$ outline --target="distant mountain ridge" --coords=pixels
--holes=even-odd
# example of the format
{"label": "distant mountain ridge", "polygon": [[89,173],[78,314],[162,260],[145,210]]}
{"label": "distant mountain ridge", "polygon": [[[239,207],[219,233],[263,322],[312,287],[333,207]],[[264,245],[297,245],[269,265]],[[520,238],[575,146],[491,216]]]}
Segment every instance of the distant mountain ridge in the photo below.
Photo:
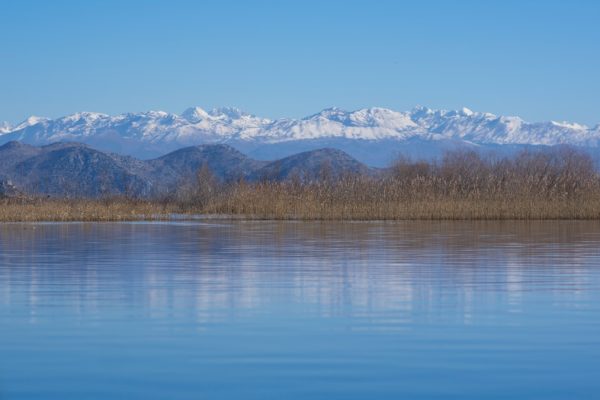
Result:
{"label": "distant mountain ridge", "polygon": [[208,166],[215,176],[222,181],[242,179],[253,181],[266,178],[274,180],[281,180],[296,176],[302,179],[318,178],[325,166],[333,176],[350,173],[368,173],[373,170],[338,149],[323,149],[307,152],[270,162],[254,160],[228,145],[218,144],[186,147],[152,160],[140,160],[133,157],[103,152],[80,143],[57,143],[39,147],[13,141],[0,146],[0,197],[13,193],[75,197],[97,197],[118,195],[148,197],[171,194],[184,184],[195,181],[195,174],[204,165]]}
{"label": "distant mountain ridge", "polygon": [[475,112],[466,108],[450,111],[416,107],[410,111],[402,112],[376,107],[353,111],[331,108],[301,119],[271,119],[258,117],[235,108],[218,108],[207,111],[193,106],[179,115],[160,111],[130,113],[113,116],[99,113],[83,112],[56,119],[31,117],[16,125],[0,124],[0,144],[15,140],[34,145],[43,145],[59,141],[74,141],[88,144],[99,149],[142,158],[154,158],[183,147],[204,144],[226,143],[259,159],[272,159],[323,147],[338,148],[371,165],[384,165],[398,153],[413,154],[419,157],[428,157],[456,147],[494,148],[500,146],[551,146],[563,144],[592,148],[600,147],[600,126],[590,127],[580,124],[556,121],[533,123],[527,122],[518,117],[497,116],[490,113]]}

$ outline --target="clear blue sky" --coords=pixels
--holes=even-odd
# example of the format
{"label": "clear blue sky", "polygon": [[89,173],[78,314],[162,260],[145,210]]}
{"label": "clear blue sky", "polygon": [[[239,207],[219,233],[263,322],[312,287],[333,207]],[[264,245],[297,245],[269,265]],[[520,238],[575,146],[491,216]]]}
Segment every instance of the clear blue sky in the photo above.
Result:
{"label": "clear blue sky", "polygon": [[16,122],[31,114],[55,117],[83,110],[111,113],[157,109],[180,113],[187,106],[237,106],[255,114],[272,117],[300,117],[333,105],[349,109],[371,106],[383,106],[405,111],[418,104],[436,108],[470,107],[474,110],[521,116],[529,120],[571,120],[592,125],[600,122],[600,1],[592,1],[348,1],[96,1],[56,1],[0,0],[0,120]]}

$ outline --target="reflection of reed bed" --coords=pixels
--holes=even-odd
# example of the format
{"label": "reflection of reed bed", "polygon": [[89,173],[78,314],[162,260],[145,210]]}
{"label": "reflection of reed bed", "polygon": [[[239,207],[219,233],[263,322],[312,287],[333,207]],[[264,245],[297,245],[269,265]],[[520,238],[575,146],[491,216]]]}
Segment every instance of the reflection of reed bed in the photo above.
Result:
{"label": "reflection of reed bed", "polygon": [[265,180],[253,183],[242,181],[224,183],[217,180],[206,167],[202,167],[193,181],[182,184],[178,192],[162,199],[142,200],[118,198],[95,200],[36,199],[4,200],[0,209],[0,221],[38,221],[42,220],[65,221],[109,221],[151,219],[167,219],[173,213],[219,215],[261,219],[335,220],[462,219],[600,219],[600,176],[589,156],[566,148],[550,152],[524,153],[512,158],[485,159],[473,152],[448,153],[440,163],[414,162],[400,158],[391,168],[377,175],[355,174],[335,176],[325,167],[320,177],[307,179],[299,176],[283,181]]}

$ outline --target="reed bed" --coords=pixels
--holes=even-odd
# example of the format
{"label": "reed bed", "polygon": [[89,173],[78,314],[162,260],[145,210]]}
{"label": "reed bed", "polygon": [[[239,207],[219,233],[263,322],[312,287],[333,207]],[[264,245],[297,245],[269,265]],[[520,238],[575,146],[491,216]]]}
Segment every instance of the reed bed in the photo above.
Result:
{"label": "reed bed", "polygon": [[484,157],[474,152],[451,152],[438,162],[413,161],[402,157],[389,168],[376,174],[364,175],[349,174],[334,177],[329,173],[309,178],[297,176],[284,181],[266,180],[258,182],[219,182],[205,165],[193,180],[182,183],[178,190],[159,199],[148,200],[117,198],[95,200],[85,199],[5,199],[0,202],[0,221],[122,221],[172,218],[173,214],[200,214],[233,218],[293,220],[437,220],[600,219],[600,175],[590,156],[567,148],[563,148],[550,152],[524,152],[512,158]]}
{"label": "reed bed", "polygon": [[336,220],[448,220],[471,219],[477,220],[492,219],[600,219],[600,195],[572,198],[551,198],[520,196],[519,195],[502,198],[478,196],[455,197],[449,196],[408,196],[404,194],[386,193],[379,198],[375,187],[363,186],[363,189],[375,189],[373,192],[343,193],[333,191],[329,193],[319,193],[316,188],[306,187],[295,193],[290,191],[286,185],[269,184],[238,187],[226,197],[218,201],[211,202],[204,208],[205,212],[213,214],[242,215],[248,218],[263,219]]}
{"label": "reed bed", "polygon": [[[200,182],[213,182],[206,185],[198,184],[199,190],[195,197],[208,213],[240,215],[264,219],[342,220],[396,220],[400,219],[437,220],[472,219],[600,219],[600,175],[589,155],[567,148],[560,148],[549,152],[524,152],[512,158],[484,157],[474,152],[461,151],[449,153],[439,162],[412,161],[404,158],[398,160],[387,170],[375,176],[359,175],[347,175],[332,179],[329,174],[323,179],[304,179],[297,177],[283,182],[267,181],[252,184],[241,182],[220,189],[214,186],[214,181],[205,177]],[[211,193],[223,193],[222,196],[205,194],[207,190]]]}
{"label": "reed bed", "polygon": [[115,198],[95,200],[91,199],[59,199],[37,198],[29,198],[25,199],[4,199],[0,201],[0,222],[28,222],[51,221],[61,222],[72,221],[124,221],[169,219],[172,206],[161,202],[136,200],[132,199]]}

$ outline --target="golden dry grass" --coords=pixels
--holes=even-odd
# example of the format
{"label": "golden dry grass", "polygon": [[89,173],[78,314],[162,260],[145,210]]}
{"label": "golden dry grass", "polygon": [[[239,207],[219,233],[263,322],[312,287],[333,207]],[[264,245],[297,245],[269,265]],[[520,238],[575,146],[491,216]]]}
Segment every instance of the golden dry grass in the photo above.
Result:
{"label": "golden dry grass", "polygon": [[5,199],[0,202],[0,221],[7,222],[52,221],[121,221],[163,219],[169,218],[169,206],[161,203],[155,202],[120,199],[90,200],[84,199],[71,200],[61,199]]}
{"label": "golden dry grass", "polygon": [[378,197],[377,193],[361,194],[366,198],[339,197],[335,195],[321,196],[308,189],[299,193],[294,193],[276,185],[250,186],[237,188],[220,200],[211,202],[203,208],[204,212],[215,214],[242,215],[247,218],[266,219],[331,220],[460,220],[464,219],[481,220],[538,219],[600,219],[600,195],[570,199],[535,198],[531,197],[489,198],[416,197],[408,198],[388,196]]}
{"label": "golden dry grass", "polygon": [[246,185],[242,188],[237,187],[220,198],[211,199],[207,204],[201,205],[116,199],[100,200],[4,200],[0,202],[0,222],[37,221],[123,221],[146,220],[169,220],[175,214],[201,214],[234,218],[292,220],[465,220],[568,219],[600,219],[600,196],[584,197],[573,199],[512,198],[506,199],[398,199],[372,199],[357,200],[320,197],[313,192],[291,193],[273,185],[269,186]]}

